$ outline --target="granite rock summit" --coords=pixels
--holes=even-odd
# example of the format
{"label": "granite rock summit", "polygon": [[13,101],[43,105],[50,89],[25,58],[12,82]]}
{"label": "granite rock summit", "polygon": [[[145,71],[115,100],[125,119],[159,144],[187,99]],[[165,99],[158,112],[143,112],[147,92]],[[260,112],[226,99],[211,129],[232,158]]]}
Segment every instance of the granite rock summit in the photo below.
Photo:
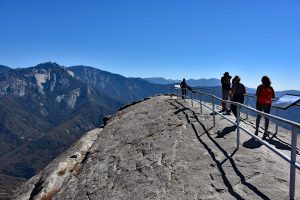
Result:
{"label": "granite rock summit", "polygon": [[[212,118],[210,110],[203,109],[203,114],[199,114],[199,107],[191,106],[190,102],[179,99],[172,99],[168,96],[156,96],[124,108],[108,118],[104,127],[95,129],[87,133],[76,143],[52,162],[46,168],[26,182],[15,194],[14,199],[78,199],[82,200],[101,199],[235,199],[287,199],[289,186],[289,164],[284,161],[246,135],[241,132],[241,147],[236,150],[236,129],[229,122],[218,117],[216,126],[212,128]],[[280,127],[278,135],[282,141],[287,141],[286,130]],[[242,125],[254,130],[253,125],[254,118],[251,118]],[[299,171],[297,174],[296,199],[300,197]],[[289,149],[281,149],[288,153]]]}

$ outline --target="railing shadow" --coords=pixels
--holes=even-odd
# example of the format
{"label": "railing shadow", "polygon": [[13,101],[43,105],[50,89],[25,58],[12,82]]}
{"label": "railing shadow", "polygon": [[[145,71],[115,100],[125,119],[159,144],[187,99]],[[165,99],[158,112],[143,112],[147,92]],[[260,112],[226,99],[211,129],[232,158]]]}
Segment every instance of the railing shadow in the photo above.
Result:
{"label": "railing shadow", "polygon": [[[230,182],[222,166],[222,164],[226,162],[228,160],[230,163],[236,174],[240,179],[241,183],[242,184],[247,187],[257,195],[263,199],[270,199],[258,189],[253,185],[250,183],[248,183],[244,175],[240,172],[235,163],[235,162],[232,157],[236,153],[237,149],[235,149],[233,153],[230,155],[223,149],[209,133],[205,126],[204,125],[199,119],[195,112],[189,108],[186,107],[181,103],[177,100],[174,100],[175,103],[179,105],[179,106],[175,105],[174,103],[167,100],[165,100],[169,103],[175,107],[175,108],[181,110],[178,112],[176,111],[177,115],[181,112],[186,116],[187,122],[191,125],[194,132],[196,136],[199,141],[204,147],[212,158],[221,174],[224,183],[228,189],[228,192],[237,199],[244,199],[238,193],[234,191],[233,187]],[[223,153],[226,158],[226,159],[221,162],[217,160],[217,159],[211,148],[204,142],[201,138],[202,135],[206,135],[215,146]],[[193,114],[193,119],[196,119],[197,123],[201,126],[205,133],[200,136],[193,122],[191,122],[190,118],[187,112],[191,112],[192,116]],[[184,108],[186,109],[181,109]]]}

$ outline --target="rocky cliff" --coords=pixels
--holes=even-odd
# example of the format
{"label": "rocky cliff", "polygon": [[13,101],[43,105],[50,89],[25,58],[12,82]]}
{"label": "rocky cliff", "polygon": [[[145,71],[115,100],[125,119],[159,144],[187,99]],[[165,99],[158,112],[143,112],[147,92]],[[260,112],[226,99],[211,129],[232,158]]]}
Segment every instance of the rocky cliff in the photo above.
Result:
{"label": "rocky cliff", "polygon": [[[216,127],[212,127],[212,119],[211,112],[206,109],[200,114],[198,105],[192,107],[189,101],[184,101],[180,99],[172,99],[168,96],[156,96],[122,109],[107,120],[104,128],[95,129],[84,135],[81,139],[38,174],[25,183],[15,194],[14,199],[78,199],[82,200],[99,199],[234,199],[288,199],[289,177],[289,165],[281,159],[259,143],[241,132],[241,147],[236,150],[236,130],[234,126],[220,117],[216,117],[217,121]],[[289,133],[284,129],[280,128],[277,137],[267,141],[288,154],[290,150],[288,143]],[[241,124],[254,132],[253,123],[254,119],[250,118]],[[297,176],[296,199],[300,197],[299,170]],[[269,129],[273,131],[273,124]]]}

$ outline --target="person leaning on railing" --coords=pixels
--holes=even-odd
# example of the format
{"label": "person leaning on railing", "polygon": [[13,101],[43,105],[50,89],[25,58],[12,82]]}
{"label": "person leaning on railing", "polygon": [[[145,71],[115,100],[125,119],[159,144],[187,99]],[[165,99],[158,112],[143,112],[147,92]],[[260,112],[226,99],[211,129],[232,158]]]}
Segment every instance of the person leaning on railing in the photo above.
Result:
{"label": "person leaning on railing", "polygon": [[[222,79],[221,77],[222,91],[222,99],[224,100],[228,100],[229,96],[230,88],[231,90],[230,85],[230,79],[232,78],[229,74],[229,72],[225,72],[223,75]],[[222,101],[222,110],[219,112],[224,112],[228,110],[226,106],[226,102],[224,101]]]}
{"label": "person leaning on railing", "polygon": [[[240,84],[240,80],[241,80],[239,76],[235,76],[232,82],[233,82],[232,87],[232,91],[231,95],[232,101],[238,102],[242,104],[243,104],[244,100],[244,95],[246,92],[245,86],[241,83]],[[237,117],[237,105],[231,104],[231,109],[235,117]]]}
{"label": "person leaning on railing", "polygon": [[[257,110],[262,111],[269,114],[270,112],[272,101],[272,100],[275,96],[275,94],[274,90],[271,86],[271,82],[268,76],[263,76],[261,80],[262,84],[257,87],[256,93],[257,99],[256,108]],[[265,117],[265,127],[263,137],[265,140],[268,135],[269,118]],[[261,118],[261,115],[257,115],[256,122],[256,128],[255,135],[258,135],[258,131]]]}
{"label": "person leaning on railing", "polygon": [[188,85],[187,84],[185,80],[185,78],[183,78],[183,80],[180,84],[180,85],[182,92],[182,99],[185,99],[186,95],[186,90]]}

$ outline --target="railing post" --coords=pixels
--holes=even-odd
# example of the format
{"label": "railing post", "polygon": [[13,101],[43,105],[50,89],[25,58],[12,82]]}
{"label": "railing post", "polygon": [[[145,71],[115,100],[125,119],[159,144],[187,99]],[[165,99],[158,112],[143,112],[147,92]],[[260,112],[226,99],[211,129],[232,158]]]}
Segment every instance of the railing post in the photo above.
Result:
{"label": "railing post", "polygon": [[[246,105],[249,106],[249,96],[247,95],[246,101]],[[246,114],[246,119],[248,119],[249,114],[249,110],[247,108],[246,111],[247,109]]]}
{"label": "railing post", "polygon": [[193,108],[193,94],[191,90],[191,102]]}
{"label": "railing post", "polygon": [[[277,135],[278,131],[278,121],[276,121],[275,135]],[[276,115],[277,117],[279,113],[279,109],[277,108],[276,108]]]}
{"label": "railing post", "polygon": [[290,184],[289,193],[290,199],[294,199],[295,193],[295,189],[296,171],[296,165],[295,167],[296,162],[296,158],[297,140],[297,131],[296,127],[293,126],[292,128],[291,151],[291,155],[290,172]]}
{"label": "railing post", "polygon": [[199,93],[200,99],[200,112],[202,115],[202,97],[201,93]]}
{"label": "railing post", "polygon": [[240,105],[236,105],[237,107],[237,122],[236,120],[237,126],[237,150],[239,148],[240,144],[240,126],[239,128],[240,120]]}
{"label": "railing post", "polygon": [[177,100],[178,98],[178,88],[176,88]]}
{"label": "railing post", "polygon": [[212,105],[213,109],[212,107],[213,111],[213,127],[215,127],[215,103],[214,96],[212,96]]}

